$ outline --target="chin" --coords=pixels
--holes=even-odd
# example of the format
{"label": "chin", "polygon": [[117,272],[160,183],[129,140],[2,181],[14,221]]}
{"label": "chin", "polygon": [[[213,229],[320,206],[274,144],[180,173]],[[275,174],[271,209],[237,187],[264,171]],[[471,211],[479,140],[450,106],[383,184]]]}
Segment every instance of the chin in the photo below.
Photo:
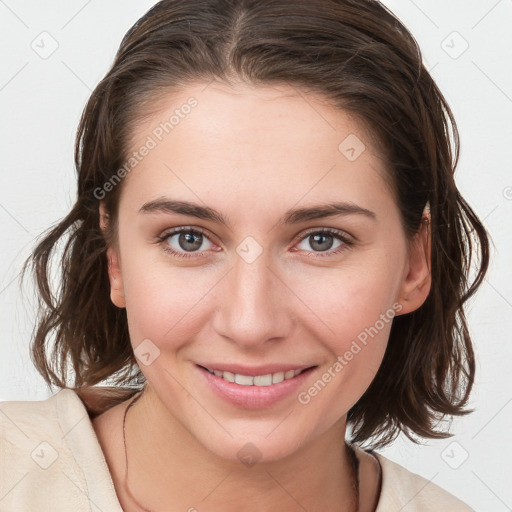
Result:
{"label": "chin", "polygon": [[210,432],[200,433],[195,437],[206,449],[217,457],[237,463],[242,463],[251,468],[255,463],[276,462],[292,455],[307,443],[308,436],[304,433],[296,433],[296,435],[283,425],[279,426],[279,419],[270,429],[265,422],[265,428],[253,429],[247,428],[236,432],[231,429],[227,429],[233,437],[222,431],[213,437]]}

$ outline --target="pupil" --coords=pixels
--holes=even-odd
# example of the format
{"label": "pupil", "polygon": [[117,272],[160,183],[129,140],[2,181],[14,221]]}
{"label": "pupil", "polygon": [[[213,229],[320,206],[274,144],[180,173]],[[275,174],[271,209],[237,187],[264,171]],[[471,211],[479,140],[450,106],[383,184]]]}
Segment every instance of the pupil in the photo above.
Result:
{"label": "pupil", "polygon": [[[327,250],[331,248],[333,244],[332,236],[324,234],[317,234],[312,236],[313,240],[313,241],[310,246],[316,250],[322,251],[323,250]],[[330,243],[328,243],[326,247],[325,244],[326,239],[330,239]]]}
{"label": "pupil", "polygon": [[[187,251],[192,251],[197,249],[201,246],[202,240],[201,241],[202,234],[195,234],[188,232],[190,233],[180,233],[179,242],[181,248]],[[186,244],[191,244],[192,246],[188,245]]]}

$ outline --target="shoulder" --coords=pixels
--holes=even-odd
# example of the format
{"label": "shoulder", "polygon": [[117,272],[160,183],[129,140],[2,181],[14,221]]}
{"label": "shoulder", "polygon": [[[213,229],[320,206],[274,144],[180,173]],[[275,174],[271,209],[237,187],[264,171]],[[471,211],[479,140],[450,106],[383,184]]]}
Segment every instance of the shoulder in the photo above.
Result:
{"label": "shoulder", "polygon": [[109,473],[86,407],[75,391],[66,387],[44,401],[0,401],[0,458],[2,462],[0,470],[0,510],[20,510],[61,511],[72,509],[77,511],[90,510],[91,495],[95,495],[104,505],[105,510],[119,510],[112,501]]}
{"label": "shoulder", "polygon": [[53,445],[61,446],[65,437],[65,430],[72,422],[83,418],[85,410],[77,396],[72,390],[62,389],[56,394],[45,400],[37,401],[8,401],[0,402],[0,438],[2,442],[2,452],[11,453],[26,453],[30,456],[35,448],[34,441],[40,440]]}
{"label": "shoulder", "polygon": [[475,512],[470,507],[439,486],[417,474],[410,471],[380,454],[373,452],[380,464],[382,479],[380,496],[376,512],[389,512],[393,511],[412,512],[432,512],[442,510],[448,510],[452,512]]}

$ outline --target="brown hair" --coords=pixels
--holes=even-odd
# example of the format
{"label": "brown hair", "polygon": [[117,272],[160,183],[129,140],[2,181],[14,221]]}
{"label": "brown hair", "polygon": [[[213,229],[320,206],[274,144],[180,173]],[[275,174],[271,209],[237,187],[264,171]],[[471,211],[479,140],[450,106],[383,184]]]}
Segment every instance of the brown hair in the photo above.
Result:
{"label": "brown hair", "polygon": [[[387,350],[380,368],[370,387],[348,413],[354,442],[373,441],[373,447],[386,445],[401,431],[410,437],[448,437],[436,427],[442,417],[464,414],[475,373],[474,353],[462,306],[480,285],[487,270],[489,241],[485,228],[455,187],[454,174],[459,152],[458,134],[450,108],[423,64],[417,42],[396,17],[378,2],[368,0],[163,0],[150,9],[125,35],[110,70],[93,91],[83,113],[76,138],[75,159],[78,175],[78,197],[70,213],[47,233],[23,268],[31,261],[40,295],[40,314],[31,347],[32,359],[49,386],[67,387],[67,367],[71,363],[75,378],[73,386],[85,399],[95,384],[108,379],[129,389],[112,392],[89,409],[95,414],[136,392],[144,380],[130,345],[126,311],[111,304],[105,248],[116,239],[117,209],[123,181],[103,198],[112,228],[105,236],[100,229],[97,192],[126,161],[134,126],[152,113],[161,95],[197,82],[242,80],[252,84],[287,84],[322,95],[369,126],[386,156],[389,173],[409,241],[418,230],[425,207],[429,205],[431,220],[431,290],[424,304],[414,312],[394,318]],[[58,294],[53,293],[49,280],[50,265],[55,247],[66,234],[67,240],[61,256],[61,283]],[[473,281],[467,279],[477,245],[479,256]],[[53,340],[53,352],[45,344]]]}

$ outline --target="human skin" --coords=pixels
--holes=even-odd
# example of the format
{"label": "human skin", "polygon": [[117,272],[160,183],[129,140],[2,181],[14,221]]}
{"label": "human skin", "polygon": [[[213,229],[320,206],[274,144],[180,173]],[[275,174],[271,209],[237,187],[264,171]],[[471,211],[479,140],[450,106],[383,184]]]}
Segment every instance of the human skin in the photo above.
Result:
{"label": "human skin", "polygon": [[[161,99],[159,112],[134,129],[133,148],[141,147],[151,130],[193,95],[199,104],[141,160],[125,179],[119,205],[118,243],[108,248],[111,299],[116,306],[126,308],[132,348],[149,339],[161,352],[149,365],[139,364],[147,380],[147,390],[128,413],[129,487],[138,500],[157,510],[196,508],[202,510],[261,510],[350,510],[350,467],[343,448],[347,413],[367,389],[381,364],[392,323],[388,322],[306,406],[297,401],[298,392],[308,390],[348,349],[357,336],[399,303],[399,315],[411,312],[423,303],[430,289],[428,238],[424,227],[411,242],[406,237],[384,164],[374,143],[361,123],[316,95],[286,85],[274,86],[228,85],[216,82],[192,84]],[[232,363],[253,366],[278,363],[317,366],[300,389],[271,406],[254,410],[235,406],[214,393],[198,373],[197,362]],[[287,225],[278,222],[288,209],[345,201],[373,212],[374,218],[358,213],[320,218]],[[138,211],[146,202],[166,197],[215,208],[229,221],[228,225],[181,214]],[[186,254],[177,234],[163,242],[156,239],[172,229],[184,226],[205,231],[200,248],[188,258],[174,257],[163,249],[165,245]],[[331,249],[314,252],[311,235],[323,228],[333,228],[354,243],[346,245],[333,236]],[[367,147],[353,162],[337,147],[351,133]],[[236,248],[250,235],[263,251],[251,264],[241,257]],[[248,443],[255,445],[262,456],[253,467],[245,466],[236,454]],[[114,455],[108,459],[121,475],[121,458]],[[371,510],[374,503],[370,497],[362,509]],[[108,221],[101,206],[103,228]]]}

